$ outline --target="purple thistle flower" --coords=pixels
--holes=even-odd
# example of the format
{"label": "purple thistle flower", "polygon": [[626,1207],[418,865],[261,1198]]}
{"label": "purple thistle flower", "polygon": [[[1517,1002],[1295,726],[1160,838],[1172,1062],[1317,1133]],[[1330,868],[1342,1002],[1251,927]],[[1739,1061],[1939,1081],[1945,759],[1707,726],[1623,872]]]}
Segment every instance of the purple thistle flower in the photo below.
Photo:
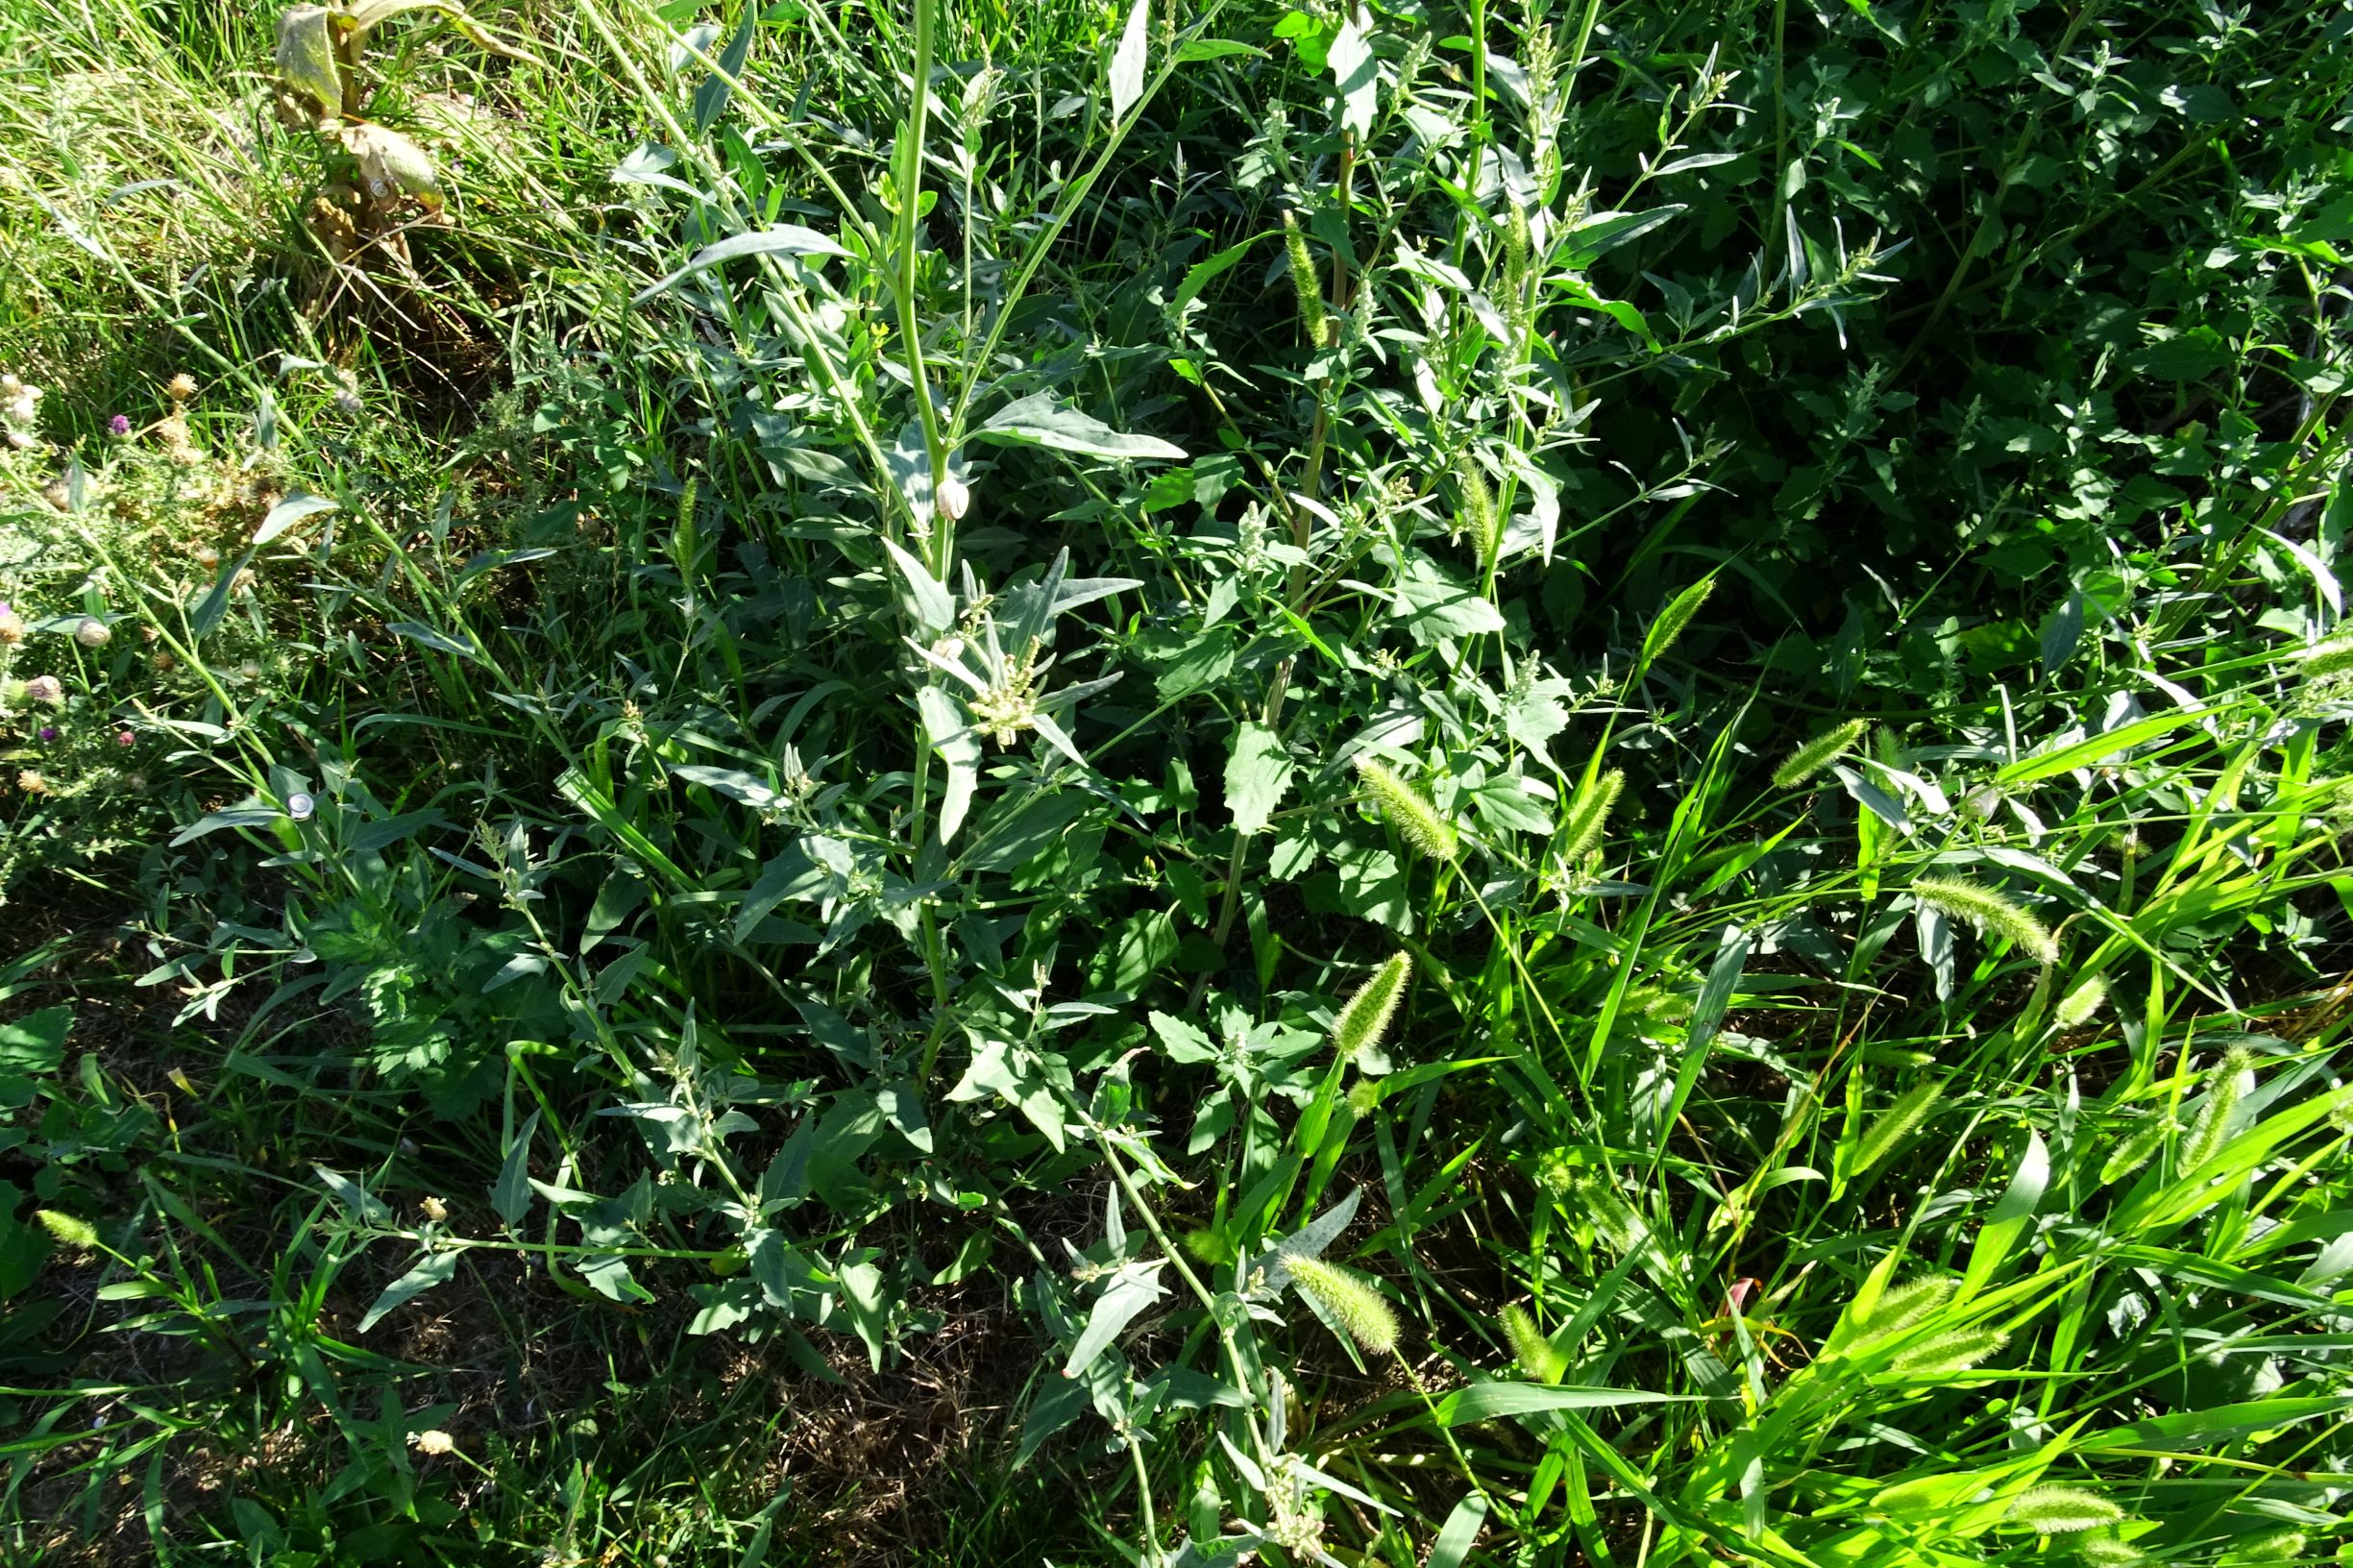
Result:
{"label": "purple thistle flower", "polygon": [[117,413],[109,421],[109,429],[111,434],[117,437],[124,437],[130,434],[132,427],[128,415]]}
{"label": "purple thistle flower", "polygon": [[54,742],[57,738],[59,732],[55,726],[42,726],[37,732],[38,738],[41,742],[46,743]]}

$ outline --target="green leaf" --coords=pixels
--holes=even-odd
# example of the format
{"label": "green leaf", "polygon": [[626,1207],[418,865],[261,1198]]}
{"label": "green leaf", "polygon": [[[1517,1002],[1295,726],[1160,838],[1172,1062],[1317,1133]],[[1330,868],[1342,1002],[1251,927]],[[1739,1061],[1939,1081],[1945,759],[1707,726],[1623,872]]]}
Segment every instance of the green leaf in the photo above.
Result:
{"label": "green leaf", "polygon": [[1238,833],[1247,836],[1264,831],[1272,813],[1289,788],[1295,770],[1276,732],[1254,721],[1246,721],[1238,729],[1225,774],[1226,799]]}
{"label": "green leaf", "polygon": [[323,1164],[313,1164],[314,1172],[335,1197],[356,1217],[366,1223],[377,1225],[390,1225],[393,1219],[392,1212],[382,1201],[349,1178]]}
{"label": "green leaf", "polygon": [[980,740],[954,700],[937,686],[924,686],[918,691],[918,706],[924,724],[927,742],[947,769],[938,827],[939,838],[943,846],[952,843],[967,815],[977,785],[978,766],[983,754]]}
{"label": "green leaf", "polygon": [[1509,1416],[1654,1403],[1686,1402],[1696,1397],[1633,1390],[1548,1385],[1504,1382],[1476,1384],[1438,1400],[1435,1409],[1441,1424],[1453,1426]]}
{"label": "green leaf", "polygon": [[1502,631],[1507,624],[1496,605],[1454,578],[1428,556],[1417,554],[1410,557],[1395,582],[1393,614],[1405,624],[1417,642],[1427,645],[1468,636]]}
{"label": "green leaf", "polygon": [[705,134],[723,110],[731,95],[730,78],[740,80],[747,61],[756,23],[764,8],[757,4],[745,4],[737,32],[715,61],[719,68],[697,86],[692,103],[694,129],[698,135]]}
{"label": "green leaf", "polygon": [[1450,1513],[1431,1550],[1425,1568],[1458,1568],[1476,1542],[1489,1511],[1489,1502],[1484,1492],[1473,1492],[1462,1499]]}
{"label": "green leaf", "polygon": [[1360,139],[1368,135],[1378,105],[1379,65],[1366,37],[1357,27],[1352,10],[1343,12],[1343,20],[1330,47],[1327,63],[1341,100],[1339,117],[1341,128],[1353,132]]}
{"label": "green leaf", "polygon": [[365,1334],[386,1315],[432,1287],[447,1283],[453,1275],[460,1255],[456,1250],[426,1255],[404,1274],[385,1287],[357,1323],[357,1332]]}
{"label": "green leaf", "polygon": [[542,1115],[535,1110],[516,1133],[492,1188],[492,1204],[502,1222],[510,1229],[520,1224],[528,1211],[531,1195],[528,1174],[528,1159],[532,1139]]}
{"label": "green leaf", "polygon": [[298,492],[271,508],[252,539],[252,544],[257,548],[273,542],[297,524],[312,516],[336,509],[338,503],[328,498]]}
{"label": "green leaf", "polygon": [[45,1075],[57,1072],[63,1060],[63,1044],[75,1017],[70,1004],[54,1005],[0,1026],[0,1072]]}
{"label": "green leaf", "polygon": [[972,438],[1008,444],[1035,446],[1079,454],[1120,460],[1164,459],[1181,461],[1188,455],[1184,449],[1153,437],[1119,432],[1071,405],[1058,404],[1050,392],[1038,392],[1005,406],[971,433]]}
{"label": "green leaf", "polygon": [[730,237],[702,249],[689,262],[633,297],[630,305],[641,306],[692,275],[725,262],[747,257],[779,255],[799,257],[847,257],[851,255],[835,241],[804,226],[786,224]]}
{"label": "green leaf", "polygon": [[1167,1292],[1159,1278],[1164,1260],[1122,1265],[1091,1310],[1087,1325],[1062,1368],[1066,1377],[1077,1378],[1094,1359],[1106,1350],[1134,1319]]}
{"label": "green leaf", "polygon": [[944,633],[953,626],[956,619],[954,601],[945,585],[932,576],[920,562],[890,539],[882,538],[881,543],[899,572],[905,590],[901,599],[908,612],[927,633]]}
{"label": "green leaf", "polygon": [[1135,0],[1110,65],[1109,82],[1113,121],[1123,120],[1142,93],[1146,64],[1150,0]]}

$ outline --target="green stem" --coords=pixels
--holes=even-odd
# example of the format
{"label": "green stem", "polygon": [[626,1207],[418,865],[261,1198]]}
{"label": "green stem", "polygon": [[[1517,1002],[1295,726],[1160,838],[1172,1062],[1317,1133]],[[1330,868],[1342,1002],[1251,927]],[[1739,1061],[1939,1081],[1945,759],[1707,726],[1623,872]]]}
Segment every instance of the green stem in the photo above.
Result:
{"label": "green stem", "polygon": [[[946,477],[947,446],[928,385],[916,306],[919,213],[938,0],[916,0],[915,52],[911,106],[901,135],[894,195],[897,205],[894,256],[895,271],[894,285],[902,348],[914,389],[935,492]],[[954,519],[935,508],[929,565],[935,576],[945,580],[953,550]]]}

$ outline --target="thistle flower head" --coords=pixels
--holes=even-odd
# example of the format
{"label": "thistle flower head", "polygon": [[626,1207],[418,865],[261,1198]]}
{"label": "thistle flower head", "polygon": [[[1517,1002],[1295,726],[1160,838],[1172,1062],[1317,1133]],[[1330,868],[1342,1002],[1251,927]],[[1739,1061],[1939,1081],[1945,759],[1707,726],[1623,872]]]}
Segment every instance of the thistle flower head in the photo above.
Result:
{"label": "thistle flower head", "polygon": [[1774,787],[1784,790],[1794,789],[1814,777],[1858,744],[1871,726],[1868,720],[1854,718],[1814,738],[1794,750],[1771,777]]}
{"label": "thistle flower head", "polygon": [[1417,850],[1434,859],[1452,862],[1458,856],[1459,841],[1455,827],[1426,796],[1382,763],[1361,753],[1355,762],[1359,775],[1372,796],[1381,802],[1391,825]]}
{"label": "thistle flower head", "polygon": [[55,725],[44,725],[39,728],[37,733],[39,740],[44,743],[54,742],[58,737],[59,731]]}
{"label": "thistle flower head", "polygon": [[127,415],[118,412],[110,417],[108,428],[110,434],[118,439],[127,437],[131,434],[132,423]]}
{"label": "thistle flower head", "polygon": [[1910,887],[1915,897],[1945,914],[1971,921],[1988,934],[2003,938],[2043,964],[2053,964],[2059,955],[2056,941],[2047,927],[2005,895],[1979,884],[1946,878],[1916,877]]}
{"label": "thistle flower head", "polygon": [[197,383],[192,376],[184,371],[175,375],[165,386],[166,396],[175,404],[184,403],[194,398],[198,389]]}
{"label": "thistle flower head", "polygon": [[1401,1334],[1396,1314],[1376,1288],[1359,1275],[1316,1258],[1293,1258],[1287,1261],[1288,1273],[1303,1294],[1327,1312],[1359,1346],[1367,1351],[1380,1355],[1395,1349]]}
{"label": "thistle flower head", "polygon": [[1411,970],[1410,955],[1401,950],[1385,963],[1345,1003],[1336,1020],[1331,1036],[1336,1053],[1341,1061],[1352,1061],[1380,1045],[1399,1005]]}

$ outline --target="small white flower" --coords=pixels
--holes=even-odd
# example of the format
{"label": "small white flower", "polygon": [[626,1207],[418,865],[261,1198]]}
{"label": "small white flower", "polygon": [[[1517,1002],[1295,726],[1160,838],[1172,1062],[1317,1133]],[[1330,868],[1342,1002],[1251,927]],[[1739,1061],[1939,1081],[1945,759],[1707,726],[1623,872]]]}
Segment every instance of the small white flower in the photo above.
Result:
{"label": "small white flower", "polygon": [[454,1449],[454,1441],[451,1434],[439,1429],[429,1429],[410,1435],[409,1442],[420,1454],[430,1457],[447,1455]]}

